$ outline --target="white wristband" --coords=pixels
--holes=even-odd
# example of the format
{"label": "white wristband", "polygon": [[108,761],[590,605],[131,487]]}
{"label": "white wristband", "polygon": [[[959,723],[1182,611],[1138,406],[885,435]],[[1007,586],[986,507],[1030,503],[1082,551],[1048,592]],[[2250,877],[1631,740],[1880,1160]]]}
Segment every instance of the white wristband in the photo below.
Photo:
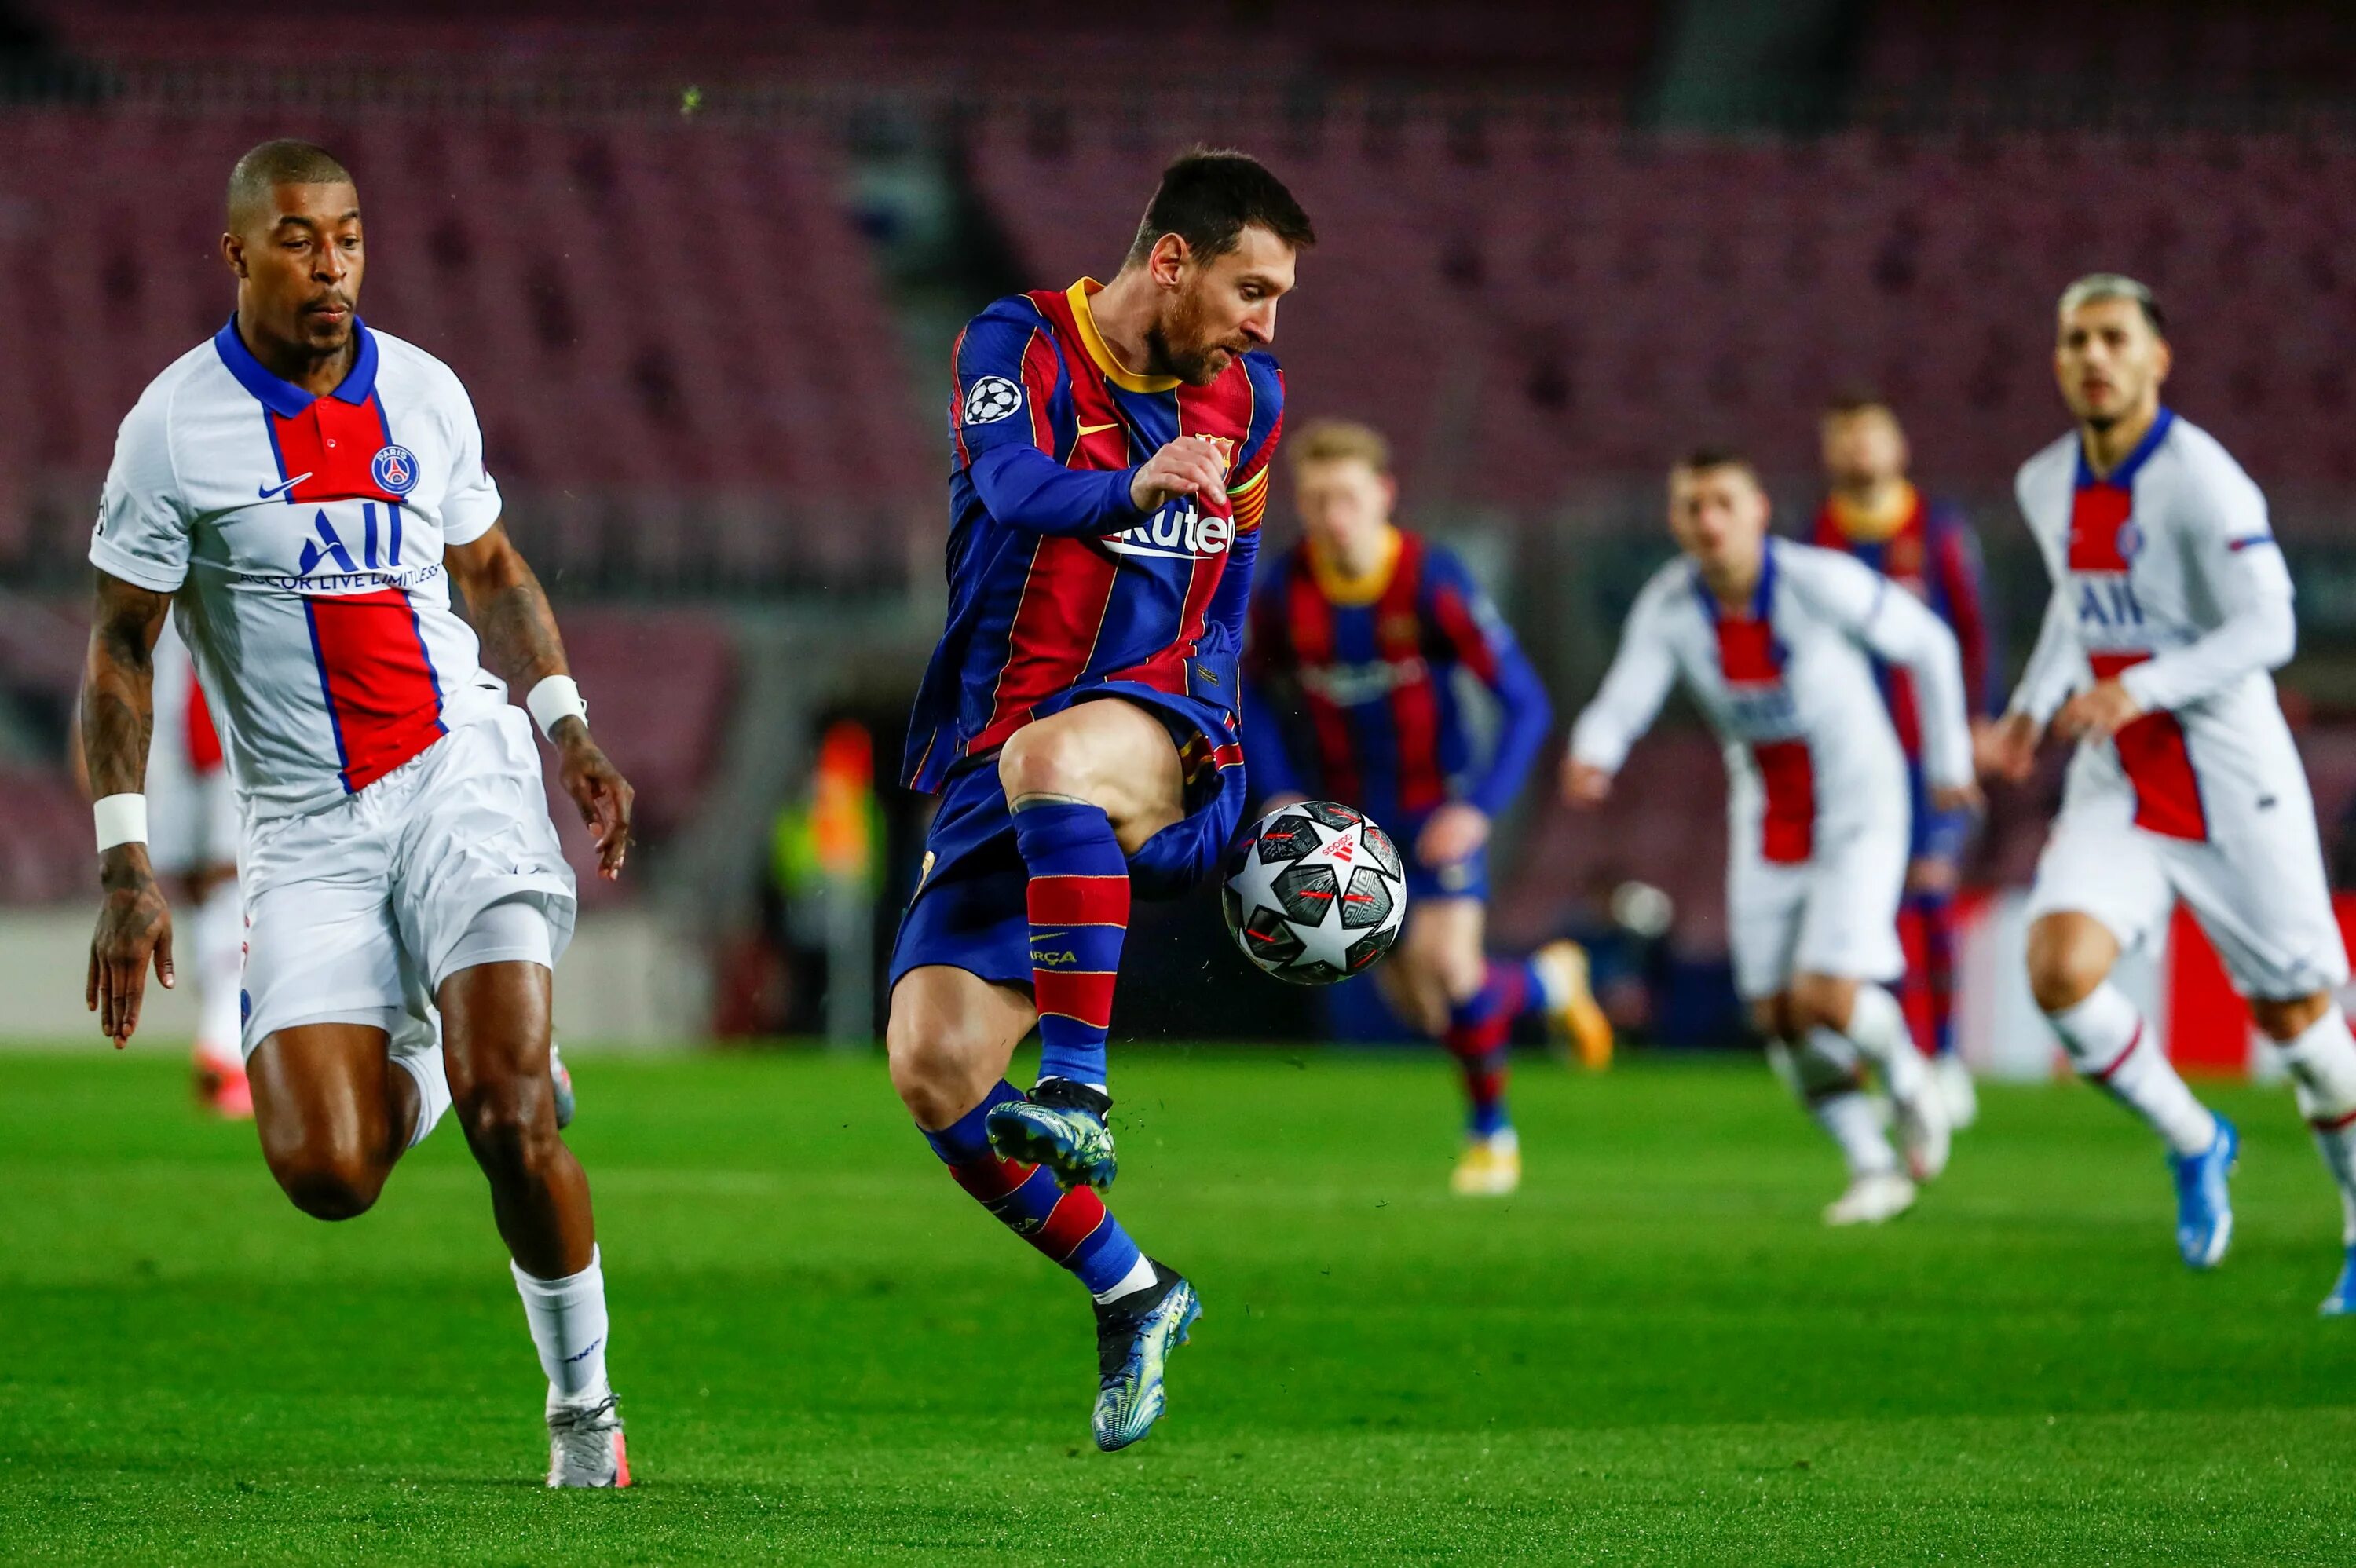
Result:
{"label": "white wristband", "polygon": [[147,838],[147,809],[145,794],[124,793],[100,798],[93,805],[97,848],[100,853],[123,843],[135,842],[144,844]]}
{"label": "white wristband", "polygon": [[525,706],[543,734],[552,740],[554,724],[566,718],[576,718],[586,723],[587,708],[574,680],[568,676],[556,675],[544,677],[532,688],[526,699]]}

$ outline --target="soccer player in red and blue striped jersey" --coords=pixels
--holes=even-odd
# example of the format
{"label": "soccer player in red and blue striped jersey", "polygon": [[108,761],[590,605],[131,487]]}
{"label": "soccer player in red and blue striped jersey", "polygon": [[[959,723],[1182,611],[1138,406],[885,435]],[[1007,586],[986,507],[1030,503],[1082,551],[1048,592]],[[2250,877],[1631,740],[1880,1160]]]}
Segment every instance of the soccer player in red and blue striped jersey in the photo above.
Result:
{"label": "soccer player in red and blue striped jersey", "polygon": [[[1274,804],[1314,795],[1358,806],[1408,849],[1408,926],[1377,979],[1399,1016],[1446,1043],[1462,1069],[1470,1108],[1468,1143],[1451,1183],[1459,1193],[1501,1195],[1519,1185],[1519,1142],[1504,1106],[1507,1049],[1517,1017],[1543,1013],[1560,1022],[1592,1066],[1609,1061],[1611,1029],[1587,989],[1584,953],[1565,942],[1522,959],[1483,955],[1489,824],[1521,789],[1552,719],[1539,678],[1486,596],[1451,551],[1392,522],[1396,486],[1384,438],[1365,425],[1321,421],[1290,445],[1305,538],[1274,563],[1255,594],[1247,661],[1247,737],[1256,793]],[[1503,717],[1495,741],[1479,756],[1458,688],[1460,673],[1488,689]]]}
{"label": "soccer player in red and blue striped jersey", "polygon": [[[1962,656],[1967,699],[1976,730],[1984,729],[2003,704],[1979,547],[1969,519],[1954,503],[1927,496],[1909,481],[1909,448],[1900,421],[1887,403],[1871,394],[1836,400],[1823,416],[1819,433],[1829,493],[1816,520],[1813,543],[1851,553],[1929,605],[1954,631]],[[1966,1126],[1976,1115],[1971,1077],[1955,1048],[1954,1005],[1958,935],[1955,900],[1962,860],[1976,818],[1968,812],[1939,810],[1931,801],[1923,770],[1922,729],[1915,695],[1904,670],[1882,665],[1878,672],[1908,767],[1912,811],[1912,835],[1901,925],[1911,927],[1922,962],[1909,982],[1920,988],[1931,1030],[1924,1046],[1932,1056],[1954,1126]]]}
{"label": "soccer player in red and blue striped jersey", "polygon": [[[948,622],[912,714],[905,782],[942,797],[892,959],[888,1050],[894,1087],[959,1185],[1087,1287],[1097,1305],[1100,1381],[1092,1424],[1098,1446],[1111,1451],[1142,1437],[1163,1410],[1162,1363],[1200,1309],[1191,1284],[1141,1253],[1098,1195],[1115,1177],[1106,1040],[1131,896],[1175,897],[1218,867],[1244,805],[1237,667],[1269,473],[1280,429],[1283,379],[1266,347],[1312,225],[1280,181],[1244,154],[1196,150],[1168,167],[1118,274],[1001,299],[969,323],[954,350]],[[1005,1080],[1012,1051],[1036,1020],[1043,1039],[1040,1077],[1027,1096]]]}

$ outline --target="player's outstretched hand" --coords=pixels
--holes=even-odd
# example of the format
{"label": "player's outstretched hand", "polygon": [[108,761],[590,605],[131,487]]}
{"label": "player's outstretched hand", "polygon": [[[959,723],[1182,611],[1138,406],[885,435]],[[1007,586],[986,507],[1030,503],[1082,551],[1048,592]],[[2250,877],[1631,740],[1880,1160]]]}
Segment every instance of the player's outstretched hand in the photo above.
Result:
{"label": "player's outstretched hand", "polygon": [[2143,708],[2118,679],[2102,680],[2091,688],[2072,698],[2056,715],[2054,724],[2057,734],[2066,740],[2091,739],[2108,740],[2144,713]]}
{"label": "player's outstretched hand", "polygon": [[1611,796],[1613,782],[1612,774],[1600,767],[1567,757],[1563,765],[1561,784],[1563,798],[1572,806],[1584,809],[1600,805]]}
{"label": "player's outstretched hand", "polygon": [[1417,838],[1416,850],[1419,860],[1428,867],[1448,866],[1462,861],[1479,850],[1489,838],[1491,824],[1488,816],[1478,807],[1461,801],[1445,804],[1433,812]]}
{"label": "player's outstretched hand", "polygon": [[574,801],[595,843],[601,876],[609,881],[618,879],[629,846],[635,791],[590,737],[586,726],[576,718],[558,722],[555,734],[561,749],[561,782],[568,795]]}
{"label": "player's outstretched hand", "polygon": [[1206,436],[1183,435],[1162,446],[1137,472],[1130,484],[1131,501],[1141,512],[1153,512],[1172,498],[1219,492],[1226,484],[1226,450]]}
{"label": "player's outstretched hand", "polygon": [[1975,732],[1974,747],[1977,767],[1982,775],[2013,783],[2025,781],[2033,771],[2040,728],[2029,714],[2015,712]]}
{"label": "player's outstretched hand", "polygon": [[102,1032],[121,1050],[136,1029],[143,999],[147,966],[152,959],[158,980],[166,989],[175,987],[171,916],[141,844],[130,843],[104,851],[102,862],[102,902],[92,941],[86,986],[86,1008],[100,1014]]}

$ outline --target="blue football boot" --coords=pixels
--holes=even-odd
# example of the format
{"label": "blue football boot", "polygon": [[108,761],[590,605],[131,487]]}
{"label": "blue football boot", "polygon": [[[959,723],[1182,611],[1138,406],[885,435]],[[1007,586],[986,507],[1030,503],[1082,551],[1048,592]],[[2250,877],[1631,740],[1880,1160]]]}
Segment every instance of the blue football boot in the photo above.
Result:
{"label": "blue football boot", "polygon": [[2351,1244],[2347,1249],[2343,1268],[2330,1292],[2319,1306],[2319,1313],[2326,1317],[2356,1314],[2356,1244]]}
{"label": "blue football boot", "polygon": [[2209,1148],[2197,1156],[2169,1156],[2178,1195],[2177,1243],[2187,1265],[2196,1269],[2213,1268],[2224,1256],[2233,1229],[2228,1181],[2237,1159],[2239,1142],[2235,1126],[2221,1115],[2215,1117],[2216,1133]]}
{"label": "blue football boot", "polygon": [[992,1149],[1002,1158],[1046,1168],[1064,1189],[1084,1186],[1102,1189],[1111,1186],[1118,1170],[1112,1136],[1105,1120],[1113,1102],[1103,1092],[1064,1078],[1043,1078],[1027,1099],[1007,1101],[992,1108],[985,1121]]}
{"label": "blue football boot", "polygon": [[1188,1341],[1190,1327],[1201,1314],[1200,1300],[1189,1281],[1152,1259],[1155,1284],[1108,1304],[1097,1304],[1099,1388],[1092,1416],[1092,1431],[1098,1449],[1109,1453],[1143,1438],[1167,1408],[1163,1371],[1169,1352]]}

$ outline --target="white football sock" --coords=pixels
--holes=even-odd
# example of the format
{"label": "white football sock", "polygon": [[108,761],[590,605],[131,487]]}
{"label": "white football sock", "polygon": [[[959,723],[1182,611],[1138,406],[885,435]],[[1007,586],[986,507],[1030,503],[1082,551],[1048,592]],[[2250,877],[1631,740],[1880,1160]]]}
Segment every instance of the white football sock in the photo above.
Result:
{"label": "white football sock", "polygon": [[1771,1060],[1781,1057],[1778,1071],[1817,1124],[1838,1147],[1852,1177],[1896,1172],[1900,1160],[1887,1136],[1879,1109],[1862,1089],[1858,1049],[1848,1038],[1830,1029],[1816,1029],[1805,1042],[1771,1041]]}
{"label": "white football sock", "polygon": [[2196,1155],[2208,1150],[2217,1136],[2216,1117],[2199,1102],[2149,1038],[2143,1017],[2117,987],[2106,981],[2074,1007],[2047,1015],[2078,1071],[2141,1116],[2179,1157]]}
{"label": "white football sock", "polygon": [[1100,1305],[1108,1304],[1152,1285],[1156,1277],[1152,1264],[1141,1253],[1137,1261],[1122,1277],[1105,1291],[1092,1293],[1092,1299]]}
{"label": "white football sock", "polygon": [[2356,1044],[2341,1009],[2334,1004],[2308,1029],[2290,1041],[2279,1043],[2277,1049],[2292,1078],[2297,1104],[2313,1130],[2319,1150],[2343,1197],[2343,1242],[2356,1244]]}
{"label": "white football sock", "polygon": [[242,1063],[241,987],[243,965],[244,913],[238,883],[232,879],[217,883],[188,912],[189,967],[195,983],[198,1011],[195,1050],[199,1060],[232,1068]]}
{"label": "white football sock", "polygon": [[592,1260],[582,1272],[554,1280],[540,1280],[511,1262],[510,1267],[524,1306],[532,1339],[550,1384],[548,1404],[592,1405],[611,1395],[606,1371],[607,1316],[600,1252],[593,1246]]}
{"label": "white football sock", "polygon": [[406,1147],[413,1147],[423,1141],[450,1107],[452,1100],[442,1051],[437,1041],[434,1051],[424,1055],[393,1054],[389,1058],[392,1066],[406,1072],[416,1085],[419,1096],[419,1113]]}
{"label": "white football sock", "polygon": [[1885,987],[1872,983],[1858,984],[1847,1029],[1841,1031],[1863,1056],[1880,1069],[1884,1085],[1893,1099],[1909,1103],[1933,1089],[1929,1065],[1915,1046],[1901,1004]]}

